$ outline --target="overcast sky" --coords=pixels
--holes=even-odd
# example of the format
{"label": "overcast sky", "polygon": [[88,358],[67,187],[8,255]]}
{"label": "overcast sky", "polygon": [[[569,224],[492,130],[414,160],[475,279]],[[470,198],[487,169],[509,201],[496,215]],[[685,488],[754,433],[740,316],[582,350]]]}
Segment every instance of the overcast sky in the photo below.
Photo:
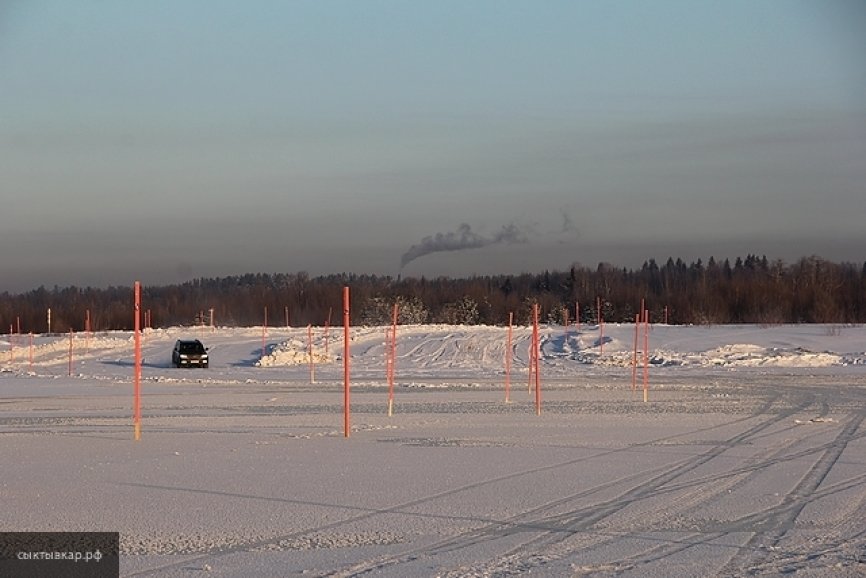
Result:
{"label": "overcast sky", "polygon": [[158,284],[249,272],[369,273],[418,276],[534,272],[602,261],[633,268],[647,259],[729,257],[754,253],[791,262],[806,254],[861,263],[866,259],[866,3],[858,0],[593,1],[261,1],[175,0],[138,2],[2,0],[0,15],[0,290],[21,291],[44,285]]}

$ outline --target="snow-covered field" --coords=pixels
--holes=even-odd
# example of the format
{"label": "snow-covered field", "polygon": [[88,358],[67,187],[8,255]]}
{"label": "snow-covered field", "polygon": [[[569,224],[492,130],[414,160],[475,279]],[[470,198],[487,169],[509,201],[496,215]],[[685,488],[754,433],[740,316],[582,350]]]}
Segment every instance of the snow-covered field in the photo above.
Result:
{"label": "snow-covered field", "polygon": [[[386,327],[352,329],[352,436],[343,437],[342,330],[314,328],[312,381],[306,328],[236,328],[174,328],[147,331],[143,338],[142,439],[133,440],[132,410],[133,340],[127,331],[74,336],[70,376],[69,336],[3,336],[0,351],[0,531],[118,531],[121,535],[121,574],[125,576],[623,576],[864,576],[866,565],[866,327],[819,325],[677,327],[657,325],[649,330],[649,401],[632,389],[634,325],[606,325],[603,340],[596,326],[541,328],[542,412],[537,416],[527,368],[531,328],[514,328],[510,403],[505,403],[505,327],[411,326],[398,327],[394,413],[387,415]],[[210,369],[175,369],[169,362],[174,339],[198,337],[210,348]]]}

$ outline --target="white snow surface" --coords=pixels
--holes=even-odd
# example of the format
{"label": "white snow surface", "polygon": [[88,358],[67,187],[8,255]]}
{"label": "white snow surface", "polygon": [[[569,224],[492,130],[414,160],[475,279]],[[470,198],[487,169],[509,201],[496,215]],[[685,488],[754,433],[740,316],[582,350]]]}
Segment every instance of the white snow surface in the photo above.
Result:
{"label": "white snow surface", "polygon": [[[866,569],[866,327],[849,325],[649,326],[613,325],[541,328],[539,391],[528,373],[531,327],[513,327],[510,372],[506,375],[507,327],[423,325],[398,327],[391,416],[387,378],[388,327],[355,327],[350,331],[350,419],[345,430],[343,328],[314,328],[312,345],[305,328],[178,327],[146,330],[142,336],[142,436],[133,440],[134,340],[130,332],[29,336],[5,334],[0,342],[0,531],[119,531],[122,576],[743,576],[863,576]],[[171,345],[178,338],[199,338],[210,348],[210,368],[176,369],[170,364]]]}

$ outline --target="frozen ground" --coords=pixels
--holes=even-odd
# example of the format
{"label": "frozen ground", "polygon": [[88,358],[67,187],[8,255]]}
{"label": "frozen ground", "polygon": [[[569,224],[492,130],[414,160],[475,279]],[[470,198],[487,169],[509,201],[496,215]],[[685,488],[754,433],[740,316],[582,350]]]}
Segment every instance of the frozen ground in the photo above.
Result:
{"label": "frozen ground", "polygon": [[[352,433],[343,438],[342,330],[314,331],[315,383],[311,383],[306,328],[269,328],[263,342],[263,328],[177,328],[147,331],[143,341],[143,439],[134,442],[131,422],[133,355],[129,332],[74,337],[71,377],[68,336],[34,336],[6,336],[0,347],[0,531],[120,531],[123,576],[628,576],[864,576],[866,568],[866,328],[845,326],[779,326],[651,327],[648,403],[632,386],[634,325],[605,326],[602,352],[598,327],[542,329],[542,413],[536,416],[526,369],[529,328],[515,328],[511,403],[504,403],[505,328],[418,326],[398,328],[394,416],[387,416],[385,328],[356,328],[352,334]],[[212,368],[184,370],[169,367],[171,345],[179,337],[200,337],[210,348]]]}

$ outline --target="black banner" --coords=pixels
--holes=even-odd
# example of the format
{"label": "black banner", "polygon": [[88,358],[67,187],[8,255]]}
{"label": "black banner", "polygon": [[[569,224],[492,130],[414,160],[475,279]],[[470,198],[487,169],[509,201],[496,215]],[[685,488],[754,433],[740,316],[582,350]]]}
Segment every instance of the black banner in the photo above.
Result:
{"label": "black banner", "polygon": [[66,578],[119,578],[119,534],[107,532],[0,532],[0,577],[33,578],[49,577]]}

